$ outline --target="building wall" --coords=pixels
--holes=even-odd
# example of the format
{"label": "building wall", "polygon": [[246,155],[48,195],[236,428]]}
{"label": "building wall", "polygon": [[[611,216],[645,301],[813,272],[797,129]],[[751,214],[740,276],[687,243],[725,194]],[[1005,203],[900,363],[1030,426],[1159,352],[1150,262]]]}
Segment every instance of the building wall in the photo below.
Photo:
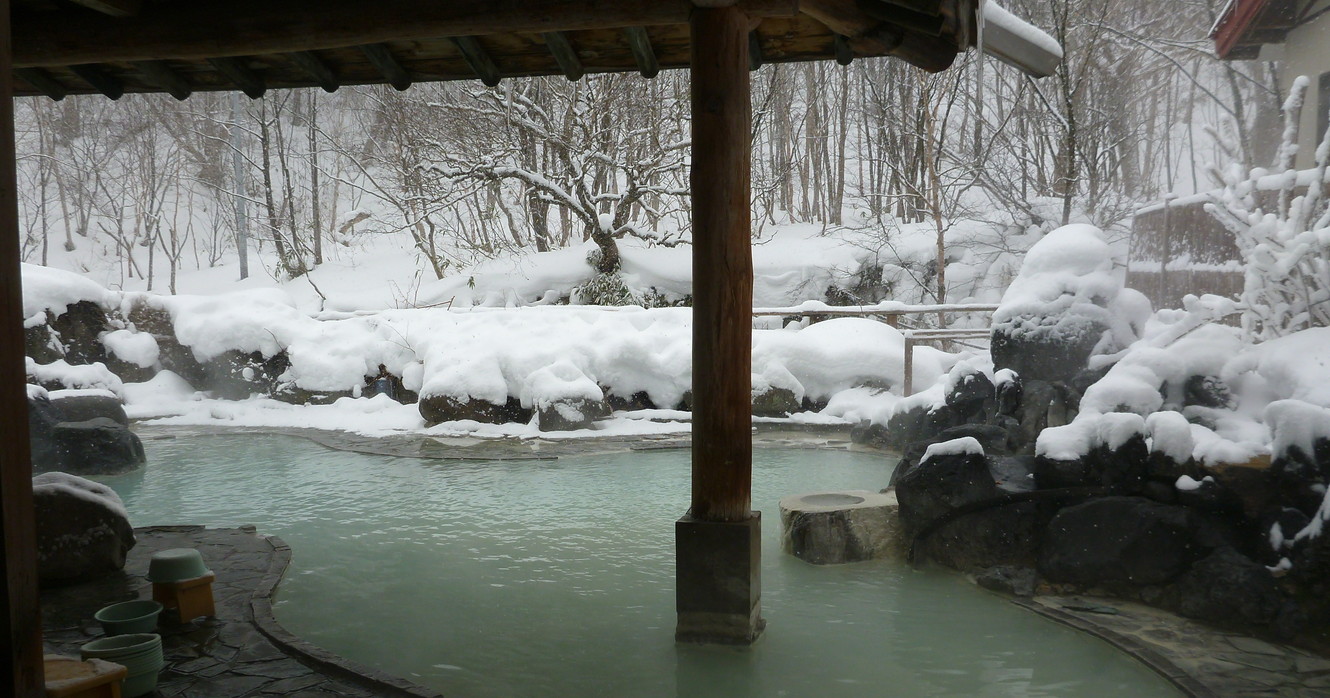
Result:
{"label": "building wall", "polygon": [[[1289,33],[1284,46],[1284,64],[1281,77],[1285,94],[1296,75],[1307,75],[1311,80],[1310,90],[1302,115],[1300,131],[1300,148],[1297,166],[1300,170],[1313,167],[1315,150],[1324,134],[1326,119],[1325,115],[1330,112],[1330,11],[1295,29]],[[1330,6],[1330,0],[1318,0],[1308,14],[1310,16]]]}

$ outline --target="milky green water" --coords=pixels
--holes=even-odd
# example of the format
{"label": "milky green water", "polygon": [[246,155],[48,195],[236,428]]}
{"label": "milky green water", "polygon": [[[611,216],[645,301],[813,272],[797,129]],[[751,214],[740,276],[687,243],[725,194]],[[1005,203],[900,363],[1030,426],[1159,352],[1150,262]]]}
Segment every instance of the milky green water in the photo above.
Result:
{"label": "milky green water", "polygon": [[769,629],[755,648],[743,650],[679,646],[673,642],[673,523],[688,508],[688,451],[647,451],[540,461],[445,462],[338,452],[292,437],[221,435],[147,441],[148,468],[106,481],[121,494],[136,526],[187,523],[227,526],[251,523],[286,540],[295,552],[275,609],[280,622],[296,634],[339,654],[456,696],[1177,696],[1167,682],[1104,643],[1042,619],[952,574],[883,561],[826,567],[808,565],[779,552],[779,497],[819,489],[880,489],[891,471],[883,457],[827,450],[757,450],[754,457],[754,507],[763,510],[763,610]]}

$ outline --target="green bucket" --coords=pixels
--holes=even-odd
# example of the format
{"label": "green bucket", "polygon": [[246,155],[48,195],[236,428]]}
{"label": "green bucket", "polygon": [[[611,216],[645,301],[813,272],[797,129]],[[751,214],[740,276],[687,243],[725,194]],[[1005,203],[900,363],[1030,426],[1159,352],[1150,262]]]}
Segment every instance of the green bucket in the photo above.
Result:
{"label": "green bucket", "polygon": [[159,602],[151,600],[137,600],[110,605],[99,610],[94,617],[101,625],[107,636],[147,633],[151,633],[156,627],[158,617],[164,607]]}

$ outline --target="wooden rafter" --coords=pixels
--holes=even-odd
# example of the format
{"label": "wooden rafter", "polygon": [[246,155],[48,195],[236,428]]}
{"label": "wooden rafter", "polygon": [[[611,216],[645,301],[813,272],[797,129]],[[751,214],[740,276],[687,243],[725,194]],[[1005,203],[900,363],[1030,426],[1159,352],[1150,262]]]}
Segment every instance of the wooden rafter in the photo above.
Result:
{"label": "wooden rafter", "polygon": [[413,81],[411,75],[400,63],[385,44],[378,43],[366,45],[360,47],[365,56],[391,86],[398,91],[403,91],[409,88]]}
{"label": "wooden rafter", "polygon": [[54,100],[61,101],[68,93],[68,89],[47,71],[40,68],[21,68],[13,70],[16,76],[37,90]]}
{"label": "wooden rafter", "polygon": [[641,75],[647,78],[654,78],[659,72],[660,68],[649,36],[644,27],[628,27],[624,29],[630,49]]}
{"label": "wooden rafter", "polygon": [[302,70],[319,83],[320,87],[326,92],[333,93],[340,87],[340,82],[334,72],[325,62],[312,52],[302,51],[288,54],[289,58]]}
{"label": "wooden rafter", "polygon": [[858,7],[865,14],[874,19],[891,23],[895,25],[931,36],[938,36],[942,33],[945,22],[944,18],[940,15],[917,12],[883,0],[860,0]]}
{"label": "wooden rafter", "polygon": [[834,51],[836,62],[840,65],[847,66],[852,63],[854,56],[854,52],[847,38],[843,35],[837,34],[834,39]]}
{"label": "wooden rafter", "polygon": [[129,17],[139,14],[142,8],[142,0],[70,0],[74,3],[112,17]]}
{"label": "wooden rafter", "polygon": [[[85,63],[166,59],[195,60],[350,47],[373,43],[509,33],[538,33],[687,23],[694,6],[690,0],[529,0],[520,3],[489,0],[378,0],[370,11],[362,0],[231,0],[192,0],[154,4],[138,16],[121,19],[84,11],[28,12],[14,15],[13,48],[16,67],[57,66]],[[797,0],[742,0],[739,5],[752,17],[793,16],[798,12]]]}
{"label": "wooden rafter", "polygon": [[162,88],[178,100],[186,100],[192,93],[192,88],[184,78],[163,61],[141,61],[133,64],[146,80]]}
{"label": "wooden rafter", "polygon": [[95,65],[77,65],[68,67],[74,74],[102,94],[113,100],[118,100],[124,93],[124,83]]}
{"label": "wooden rafter", "polygon": [[474,36],[460,36],[451,39],[461,53],[467,64],[482,82],[489,87],[497,86],[501,80],[499,69],[489,54]]}
{"label": "wooden rafter", "polygon": [[265,93],[267,88],[264,79],[248,67],[239,58],[223,57],[221,58],[211,58],[207,61],[219,72],[223,74],[243,92],[252,99],[260,99]]}
{"label": "wooden rafter", "polygon": [[541,35],[564,75],[571,81],[579,80],[585,72],[579,57],[564,32],[546,32]]}

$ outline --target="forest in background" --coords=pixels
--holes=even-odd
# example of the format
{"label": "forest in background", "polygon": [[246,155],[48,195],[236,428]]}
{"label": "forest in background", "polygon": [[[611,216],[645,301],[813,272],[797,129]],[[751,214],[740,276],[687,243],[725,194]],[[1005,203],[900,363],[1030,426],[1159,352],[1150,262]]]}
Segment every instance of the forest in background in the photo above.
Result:
{"label": "forest in background", "polygon": [[[385,234],[408,236],[424,268],[438,278],[480,259],[595,241],[599,251],[587,261],[610,278],[618,271],[617,241],[629,235],[661,245],[687,244],[689,103],[687,71],[666,71],[650,81],[635,74],[592,76],[574,84],[561,77],[510,79],[491,89],[474,82],[419,84],[402,93],[384,86],[272,91],[260,100],[205,92],[180,103],[165,95],[17,100],[23,259],[43,265],[62,252],[93,247],[121,279],[144,279],[148,288],[174,293],[177,273],[239,258],[240,275],[268,273],[279,279],[299,277],[334,255]],[[939,246],[927,282],[937,300],[946,298],[944,235],[958,221],[981,219],[1019,231],[1084,220],[1121,233],[1133,210],[1169,191],[1189,193],[1222,186],[1217,164],[1267,165],[1278,143],[1278,64],[1217,62],[1207,35],[1223,0],[1012,0],[1007,7],[1059,40],[1067,56],[1054,76],[1037,81],[970,51],[950,70],[933,76],[895,60],[860,59],[845,67],[829,63],[765,65],[753,73],[753,238],[778,225],[809,222],[871,231],[886,249],[901,226],[924,224],[936,230]]]}

